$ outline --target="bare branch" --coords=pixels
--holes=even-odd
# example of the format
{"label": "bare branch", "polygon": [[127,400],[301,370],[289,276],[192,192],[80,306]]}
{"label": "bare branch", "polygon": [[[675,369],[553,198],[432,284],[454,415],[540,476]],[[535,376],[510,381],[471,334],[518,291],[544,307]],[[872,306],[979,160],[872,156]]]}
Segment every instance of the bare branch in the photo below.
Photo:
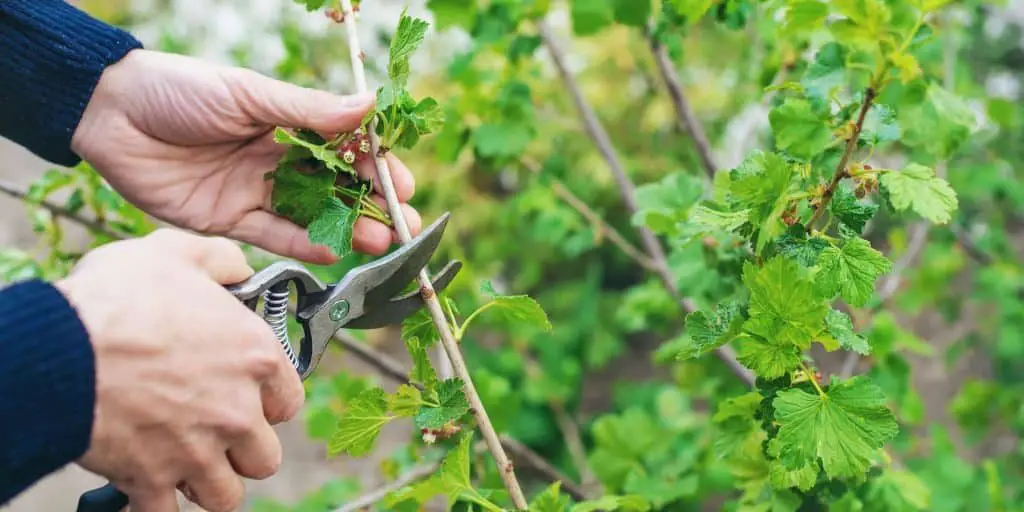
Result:
{"label": "bare branch", "polygon": [[[516,477],[513,465],[507,457],[471,378],[448,320],[432,285],[428,271],[425,267],[418,275],[420,290],[454,372],[464,383],[463,389],[482,436],[487,443],[499,473],[515,507],[526,510],[528,503]],[[392,181],[391,172],[376,131],[377,120],[375,116],[367,130],[375,160],[378,180],[384,193],[390,214],[402,244],[409,243],[412,238]],[[356,23],[356,19],[351,0],[341,0],[344,22],[347,32],[351,63],[358,93],[365,94],[369,92]]]}
{"label": "bare branch", "polygon": [[26,192],[11,184],[5,181],[0,181],[0,192],[11,197],[22,201],[27,204],[39,206],[47,210],[53,215],[64,218],[89,230],[106,236],[115,239],[124,239],[125,235],[118,233],[114,231],[104,224],[95,220],[86,218],[63,207],[56,205],[45,200],[37,202],[29,198]]}
{"label": "bare branch", "polygon": [[681,130],[689,134],[701,159],[705,172],[709,178],[713,178],[717,168],[715,163],[711,146],[701,124],[694,113],[687,98],[666,48],[657,38],[653,32],[652,27],[648,26],[646,30],[646,35],[648,42],[655,57],[656,64],[671,98],[677,117],[677,121]]}
{"label": "bare branch", "polygon": [[392,493],[402,489],[407,486],[429,477],[440,467],[440,462],[434,462],[415,467],[403,475],[393,482],[373,490],[336,509],[335,512],[355,512],[367,509],[377,503],[384,500]]}
{"label": "bare branch", "polygon": [[[577,109],[586,130],[611,170],[623,201],[630,213],[636,213],[638,209],[634,184],[627,175],[619,157],[611,142],[609,137],[593,109],[585,99],[576,80],[567,67],[564,51],[551,33],[546,23],[542,20],[537,23],[538,32],[548,50],[553,62]],[[671,296],[677,301],[684,312],[689,313],[696,311],[697,307],[692,300],[682,296],[675,279],[669,268],[665,254],[660,242],[648,228],[642,226],[637,228],[646,251],[655,266],[655,273]],[[739,363],[731,347],[725,346],[716,349],[716,355],[739,377],[751,386],[755,383],[753,374]]]}

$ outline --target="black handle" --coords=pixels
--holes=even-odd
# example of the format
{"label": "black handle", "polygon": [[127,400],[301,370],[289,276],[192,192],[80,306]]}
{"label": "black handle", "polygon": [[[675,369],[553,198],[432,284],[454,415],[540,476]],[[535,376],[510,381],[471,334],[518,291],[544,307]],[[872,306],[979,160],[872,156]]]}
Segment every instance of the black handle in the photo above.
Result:
{"label": "black handle", "polygon": [[124,493],[120,491],[110,483],[104,486],[86,492],[81,495],[78,504],[77,512],[119,512],[129,504],[129,499]]}

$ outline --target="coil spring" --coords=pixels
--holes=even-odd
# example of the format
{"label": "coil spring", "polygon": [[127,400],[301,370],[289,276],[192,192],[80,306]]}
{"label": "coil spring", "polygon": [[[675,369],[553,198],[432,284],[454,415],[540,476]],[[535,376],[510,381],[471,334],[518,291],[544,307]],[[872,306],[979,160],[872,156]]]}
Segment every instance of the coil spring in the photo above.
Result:
{"label": "coil spring", "polygon": [[293,367],[298,368],[298,362],[289,339],[287,316],[290,292],[287,281],[271,286],[263,295],[264,303],[263,316],[265,320],[271,327],[277,339],[284,349],[289,360]]}

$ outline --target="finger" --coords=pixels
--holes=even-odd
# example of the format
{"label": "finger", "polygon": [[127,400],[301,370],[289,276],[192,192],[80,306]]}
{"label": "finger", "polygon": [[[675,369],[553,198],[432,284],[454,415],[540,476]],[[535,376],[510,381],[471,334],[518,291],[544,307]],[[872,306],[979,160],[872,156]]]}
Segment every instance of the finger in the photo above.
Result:
{"label": "finger", "polygon": [[136,489],[130,492],[125,492],[129,499],[129,510],[132,512],[178,512],[179,508],[176,494],[174,488],[144,488],[142,489]]}
{"label": "finger", "polygon": [[[377,255],[384,254],[392,244],[400,241],[396,230],[376,220],[366,217],[361,217],[356,221],[353,231],[353,249],[364,254]],[[420,232],[422,222],[419,213],[409,205],[403,203],[402,210],[408,227],[412,236],[416,236]],[[371,199],[386,209],[386,202],[383,197],[375,196]]]}
{"label": "finger", "polygon": [[242,242],[248,243],[275,254],[313,264],[326,265],[336,262],[337,258],[327,247],[310,242],[306,230],[283,218],[263,210],[256,210],[245,215],[235,226],[228,235]]}
{"label": "finger", "polygon": [[359,127],[363,118],[376,100],[373,94],[342,96],[319,90],[299,86],[277,80],[248,69],[234,68],[228,75],[227,80],[233,96],[245,113],[258,123],[291,128],[304,128],[331,133],[351,131]]}
{"label": "finger", "polygon": [[208,274],[211,278],[220,284],[231,284],[243,281],[254,273],[254,269],[248,264],[245,254],[239,246],[226,238],[202,236],[170,228],[163,228],[155,231],[146,237],[149,242],[157,244],[159,250],[172,252],[186,259]]}
{"label": "finger", "polygon": [[235,471],[243,477],[259,480],[265,479],[276,474],[281,463],[282,457],[282,448],[279,438],[269,423],[262,421],[258,426],[237,442],[228,451],[228,457]]}
{"label": "finger", "polygon": [[219,459],[215,462],[206,465],[200,473],[186,480],[185,484],[192,492],[192,501],[209,512],[230,512],[241,506],[244,496],[244,485],[241,479],[234,471],[226,459]]}
{"label": "finger", "polygon": [[[386,157],[392,180],[399,202],[405,203],[410,201],[415,192],[415,179],[411,172],[405,164],[392,153],[388,153]],[[381,186],[376,167],[373,158],[366,158],[357,161],[356,166],[357,172],[365,179],[372,179],[374,184],[374,188],[376,192],[383,195],[383,190]]]}

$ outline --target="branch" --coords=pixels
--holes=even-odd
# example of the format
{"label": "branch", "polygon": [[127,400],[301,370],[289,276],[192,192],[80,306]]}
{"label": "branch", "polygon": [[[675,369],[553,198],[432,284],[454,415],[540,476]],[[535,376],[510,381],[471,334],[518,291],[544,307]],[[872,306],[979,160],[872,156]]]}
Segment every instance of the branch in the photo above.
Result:
{"label": "branch", "polygon": [[[585,500],[589,497],[582,487],[552,465],[541,456],[522,443],[508,436],[500,436],[499,440],[506,450],[516,455],[516,458],[535,471],[551,481],[560,481],[564,490],[578,500]],[[370,347],[343,331],[339,331],[334,336],[333,340],[345,349],[350,351],[364,362],[375,368],[386,377],[391,378],[395,383],[408,384],[420,387],[417,383],[410,383],[407,376],[408,372],[402,365],[390,357]]]}
{"label": "branch", "polygon": [[856,147],[857,142],[862,131],[866,115],[877,93],[875,86],[869,86],[865,92],[865,96],[852,132],[847,142],[846,146],[832,178],[822,195],[820,203],[807,224],[808,230],[819,219],[826,209],[833,196],[838,185],[843,178],[847,176],[847,165]]}
{"label": "branch", "polygon": [[667,51],[654,34],[652,28],[649,24],[645,30],[647,39],[655,58],[657,66],[667,88],[677,115],[677,121],[681,130],[689,134],[696,148],[708,177],[713,178],[717,170],[711,146],[701,124],[694,113],[686,96]]}
{"label": "branch", "polygon": [[[538,33],[547,47],[556,68],[570,94],[588,134],[595,144],[609,167],[628,211],[633,214],[638,211],[635,187],[628,177],[607,133],[601,124],[592,108],[584,98],[578,84],[566,65],[564,52],[555,40],[543,19],[537,23]],[[668,292],[679,304],[684,313],[692,313],[698,309],[691,299],[683,297],[669,268],[663,248],[653,233],[647,227],[637,226],[645,250],[654,264],[654,271]],[[727,346],[722,346],[715,350],[716,354],[734,373],[750,386],[754,384],[754,375],[739,363],[733,349]]]}
{"label": "branch", "polygon": [[21,190],[17,187],[5,181],[0,181],[0,192],[8,196],[19,200],[27,204],[39,206],[47,210],[55,216],[62,217],[91,231],[100,233],[114,239],[124,239],[125,235],[117,233],[102,223],[94,220],[83,217],[67,209],[44,200],[38,202],[29,198],[26,192]]}
{"label": "branch", "polygon": [[[463,381],[465,394],[469,402],[472,413],[495,461],[500,475],[514,505],[519,509],[526,509],[528,504],[515,474],[513,466],[506,455],[472,380],[444,311],[430,281],[429,272],[425,267],[418,275],[420,290],[449,360],[455,375]],[[412,238],[392,181],[389,166],[380,146],[380,139],[376,132],[377,120],[375,116],[367,130],[375,160],[378,179],[385,196],[389,211],[402,244],[408,243]],[[369,92],[355,18],[351,0],[341,0],[345,25],[347,32],[351,63],[358,93],[364,94]]]}

